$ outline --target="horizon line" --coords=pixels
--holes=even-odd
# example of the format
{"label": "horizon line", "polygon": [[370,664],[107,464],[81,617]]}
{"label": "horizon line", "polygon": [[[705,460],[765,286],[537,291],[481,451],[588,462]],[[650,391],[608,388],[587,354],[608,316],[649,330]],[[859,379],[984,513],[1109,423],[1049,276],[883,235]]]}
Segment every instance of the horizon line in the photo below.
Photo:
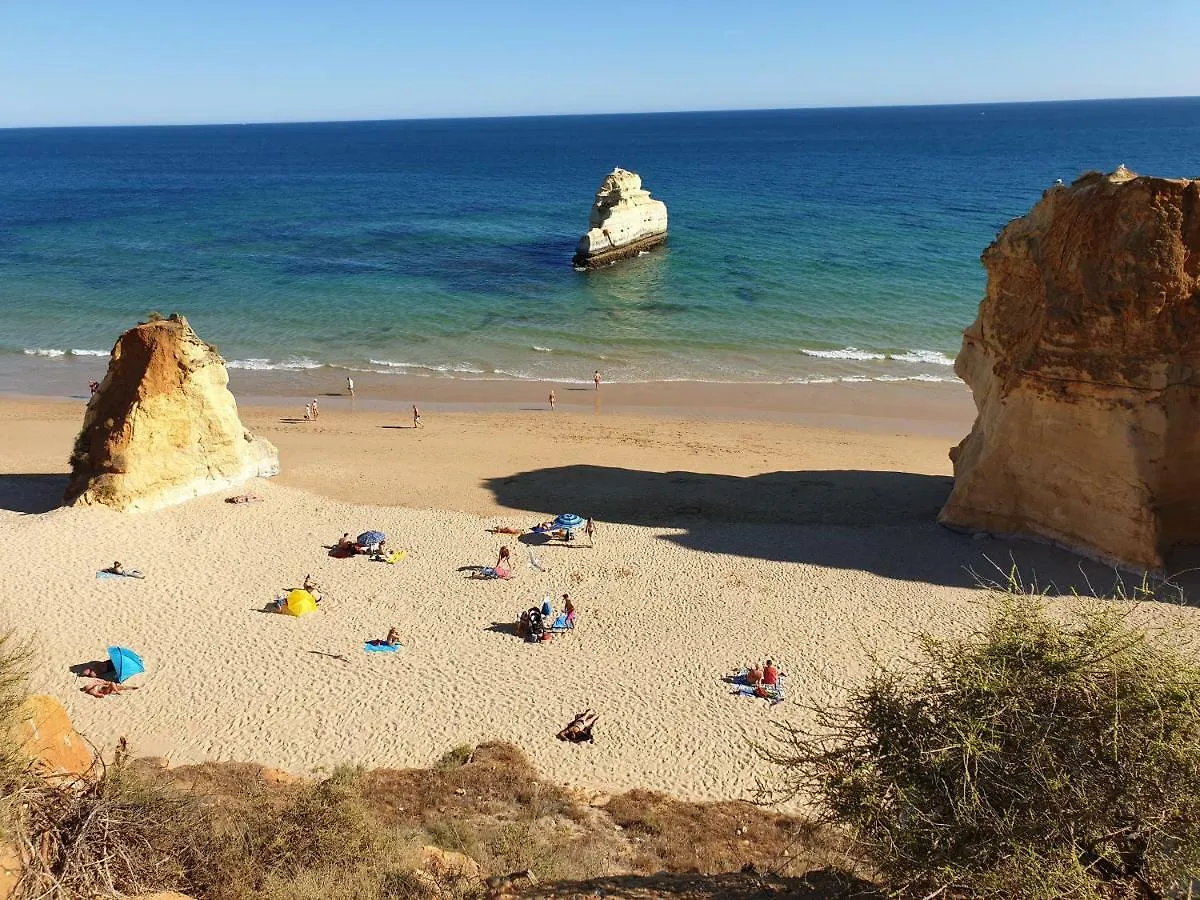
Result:
{"label": "horizon line", "polygon": [[444,115],[376,118],[290,119],[247,121],[89,123],[48,125],[0,125],[0,131],[112,128],[245,127],[283,125],[310,125],[492,120],[677,115],[725,113],[879,110],[890,109],[926,109],[968,107],[986,107],[1141,101],[1198,100],[1200,95],[1164,95],[1166,96],[1099,97],[990,101],[956,101],[940,103],[891,103],[844,105],[822,105],[787,107],[739,107],[735,108],[623,111],[572,113],[568,112],[479,115]]}

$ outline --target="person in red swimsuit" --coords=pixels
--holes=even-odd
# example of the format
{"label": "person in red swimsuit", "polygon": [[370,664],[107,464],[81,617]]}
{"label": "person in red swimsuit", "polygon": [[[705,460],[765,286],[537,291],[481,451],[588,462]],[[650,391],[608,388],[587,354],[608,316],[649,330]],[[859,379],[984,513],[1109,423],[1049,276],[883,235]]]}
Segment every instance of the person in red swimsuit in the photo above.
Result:
{"label": "person in red swimsuit", "polygon": [[762,676],[762,682],[764,685],[771,686],[778,684],[779,673],[777,669],[773,664],[772,660],[767,660]]}

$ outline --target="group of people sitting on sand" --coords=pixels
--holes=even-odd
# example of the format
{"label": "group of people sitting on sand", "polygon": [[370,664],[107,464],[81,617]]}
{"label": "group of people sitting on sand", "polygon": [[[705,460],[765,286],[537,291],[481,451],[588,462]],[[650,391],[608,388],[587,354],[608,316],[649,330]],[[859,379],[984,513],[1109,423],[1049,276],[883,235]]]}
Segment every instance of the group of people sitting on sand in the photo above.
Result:
{"label": "group of people sitting on sand", "polygon": [[390,552],[385,538],[374,545],[361,545],[347,533],[344,533],[333,549],[338,554],[348,556],[363,554],[369,555],[372,560],[386,560]]}
{"label": "group of people sitting on sand", "polygon": [[562,594],[563,610],[556,618],[548,596],[540,607],[531,607],[520,615],[516,628],[517,636],[530,643],[535,643],[548,639],[551,634],[564,632],[574,628],[577,613],[573,602],[567,593]]}

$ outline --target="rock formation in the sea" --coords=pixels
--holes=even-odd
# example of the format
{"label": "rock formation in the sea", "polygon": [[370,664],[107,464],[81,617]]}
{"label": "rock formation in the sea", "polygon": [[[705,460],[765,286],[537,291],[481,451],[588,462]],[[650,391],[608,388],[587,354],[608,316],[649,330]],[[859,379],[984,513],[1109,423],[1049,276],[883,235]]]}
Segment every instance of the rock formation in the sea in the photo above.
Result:
{"label": "rock formation in the sea", "polygon": [[572,262],[578,267],[595,268],[634,255],[663,243],[667,237],[667,208],[662,201],[652,199],[648,191],[642,188],[641,177],[635,173],[618,168],[608,175],[598,191],[589,218],[589,230],[580,240]]}
{"label": "rock formation in the sea", "polygon": [[977,319],[967,330],[954,369],[972,389],[979,414],[970,435],[951,452],[955,473],[954,488],[938,520],[955,528],[1040,537],[1094,557],[1136,569],[1160,570],[1171,548],[1200,542],[1200,181],[1139,177],[1122,167],[1111,174],[1089,173],[1069,186],[1052,186],[1028,214],[1010,223],[982,256],[989,280]]}
{"label": "rock formation in the sea", "polygon": [[161,507],[232,487],[251,478],[278,474],[278,452],[268,441],[252,437],[240,421],[223,359],[191,329],[185,318],[175,315],[138,325],[121,335],[113,349],[107,374],[88,405],[71,460],[72,472],[64,500],[70,504],[101,504],[120,510],[141,510]]}

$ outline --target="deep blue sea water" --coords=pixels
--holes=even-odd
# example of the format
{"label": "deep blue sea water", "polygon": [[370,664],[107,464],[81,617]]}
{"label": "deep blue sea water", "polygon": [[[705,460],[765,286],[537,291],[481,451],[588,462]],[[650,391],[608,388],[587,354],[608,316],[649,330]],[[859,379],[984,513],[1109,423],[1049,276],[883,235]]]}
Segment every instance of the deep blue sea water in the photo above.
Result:
{"label": "deep blue sea water", "polygon": [[[1200,176],[1200,98],[969,106],[232,126],[0,130],[0,358],[9,367],[108,351],[118,333],[152,310],[179,312],[237,368],[334,366],[445,377],[586,380],[596,367],[610,380],[804,381],[832,379],[947,379],[961,329],[972,320],[985,283],[978,256],[1008,220],[1025,212],[1052,182],[1124,163],[1136,171],[1167,176]],[[598,185],[616,165],[640,172],[647,188],[670,208],[670,240],[667,248],[595,273],[574,272],[570,259]]]}

